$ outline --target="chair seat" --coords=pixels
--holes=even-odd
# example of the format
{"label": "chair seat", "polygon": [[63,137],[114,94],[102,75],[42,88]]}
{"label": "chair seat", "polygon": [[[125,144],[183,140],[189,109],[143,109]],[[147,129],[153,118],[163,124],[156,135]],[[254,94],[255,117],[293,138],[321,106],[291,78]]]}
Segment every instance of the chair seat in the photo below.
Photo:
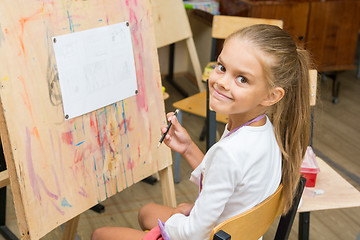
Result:
{"label": "chair seat", "polygon": [[[183,112],[187,112],[201,117],[206,118],[206,91],[204,91],[174,103],[173,106],[178,109],[182,110]],[[226,124],[228,121],[228,116],[224,114],[217,114],[215,119],[219,122]]]}

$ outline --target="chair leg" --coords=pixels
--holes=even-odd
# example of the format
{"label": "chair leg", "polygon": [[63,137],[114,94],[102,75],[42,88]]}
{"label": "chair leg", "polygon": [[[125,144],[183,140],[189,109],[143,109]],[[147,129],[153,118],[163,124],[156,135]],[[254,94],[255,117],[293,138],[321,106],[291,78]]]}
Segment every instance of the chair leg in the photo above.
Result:
{"label": "chair leg", "polygon": [[206,123],[207,129],[207,136],[206,141],[207,139],[206,145],[206,149],[209,150],[211,146],[215,144],[216,142],[216,113],[213,111],[209,110],[207,115],[207,125]]}
{"label": "chair leg", "polygon": [[337,104],[339,101],[339,97],[340,81],[337,77],[337,72],[328,72],[324,73],[324,72],[320,75],[322,75],[322,81],[325,81],[327,76],[328,77],[331,78],[333,82],[332,83],[332,102],[333,104]]}
{"label": "chair leg", "polygon": [[210,109],[209,90],[208,85],[207,83],[206,98],[206,142],[206,150],[209,150],[212,145],[216,143],[216,112],[211,110]]}
{"label": "chair leg", "polygon": [[335,104],[337,104],[339,101],[338,97],[339,95],[340,82],[338,78],[337,77],[336,73],[335,73],[331,75],[333,80],[332,93],[332,102]]}
{"label": "chair leg", "polygon": [[[174,181],[175,183],[179,183],[180,181],[180,165],[181,157],[180,153],[176,152],[175,151],[174,168]],[[177,118],[180,124],[182,125],[183,118],[182,116],[182,112],[180,109],[177,115]]]}
{"label": "chair leg", "polygon": [[167,81],[175,87],[177,91],[183,95],[184,97],[188,97],[189,96],[187,92],[180,87],[174,80],[174,65],[175,47],[175,43],[174,43],[169,46],[169,65],[168,74],[166,78]]}
{"label": "chair leg", "polygon": [[310,212],[304,212],[299,214],[299,240],[309,240],[309,235],[310,217]]}
{"label": "chair leg", "polygon": [[206,136],[206,128],[207,130],[206,125],[206,120],[205,122],[201,132],[199,139],[200,141],[204,141]]}

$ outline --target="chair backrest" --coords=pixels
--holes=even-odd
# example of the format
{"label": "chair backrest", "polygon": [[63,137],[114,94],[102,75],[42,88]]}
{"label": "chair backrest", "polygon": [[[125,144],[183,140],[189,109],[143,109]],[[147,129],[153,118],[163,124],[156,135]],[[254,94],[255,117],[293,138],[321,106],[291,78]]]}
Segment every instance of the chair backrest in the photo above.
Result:
{"label": "chair backrest", "polygon": [[245,239],[249,240],[254,239],[258,239],[266,232],[273,222],[277,216],[281,214],[283,207],[282,196],[282,192],[283,188],[281,184],[275,193],[259,204],[252,208],[217,225],[211,232],[210,239],[218,239],[213,237],[217,232],[221,230],[232,236],[231,239]]}
{"label": "chair backrest", "polygon": [[217,41],[225,39],[232,33],[240,29],[253,25],[258,24],[262,24],[275,25],[281,28],[283,27],[283,21],[278,19],[253,18],[249,17],[228,16],[222,15],[216,15],[213,17],[212,30],[212,45],[210,61],[216,61],[216,49]]}
{"label": "chair backrest", "polygon": [[258,24],[262,24],[275,25],[281,28],[283,28],[283,21],[278,19],[267,19],[261,18],[241,17],[229,16],[219,15],[215,15],[213,19],[212,30],[212,38],[219,39],[224,39],[232,33],[242,28],[253,25]]}
{"label": "chair backrest", "polygon": [[315,106],[316,104],[316,98],[317,84],[317,80],[318,74],[317,70],[313,69],[309,70],[310,90],[310,106]]}
{"label": "chair backrest", "polygon": [[[231,218],[217,225],[212,231],[210,236],[210,240],[256,240],[263,236],[275,220],[281,213],[283,208],[282,193],[283,188],[281,184],[276,192],[261,203],[249,210]],[[306,182],[305,178],[301,177],[298,184],[297,189],[292,206],[286,215],[281,216],[274,240],[284,240],[288,239],[298,207]]]}

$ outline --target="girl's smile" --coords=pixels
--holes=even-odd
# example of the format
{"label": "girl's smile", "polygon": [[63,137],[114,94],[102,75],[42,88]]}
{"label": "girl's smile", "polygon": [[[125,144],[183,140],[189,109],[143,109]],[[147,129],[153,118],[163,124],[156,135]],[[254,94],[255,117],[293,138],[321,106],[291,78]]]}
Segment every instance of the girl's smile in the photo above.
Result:
{"label": "girl's smile", "polygon": [[233,100],[231,96],[227,96],[226,93],[222,93],[221,90],[219,90],[215,89],[215,86],[213,92],[212,97],[217,98],[220,100]]}

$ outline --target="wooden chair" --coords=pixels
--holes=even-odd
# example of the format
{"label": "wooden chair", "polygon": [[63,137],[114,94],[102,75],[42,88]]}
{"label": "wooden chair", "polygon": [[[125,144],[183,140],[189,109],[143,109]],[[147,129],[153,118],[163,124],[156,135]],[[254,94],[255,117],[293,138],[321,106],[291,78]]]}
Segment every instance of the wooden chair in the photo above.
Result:
{"label": "wooden chair", "polygon": [[[283,26],[283,21],[274,19],[251,18],[245,17],[235,17],[231,16],[215,15],[213,19],[212,30],[212,37],[213,39],[211,55],[211,61],[215,61],[215,53],[216,39],[224,39],[232,33],[240,29],[251,25],[258,24],[264,24],[275,25],[281,27]],[[181,111],[189,113],[206,118],[206,93],[205,89],[199,93],[174,103],[173,106],[180,110],[180,114],[178,116],[180,123],[182,115]],[[176,153],[175,152],[174,175],[175,182],[180,182],[180,154]],[[216,121],[223,123],[227,123],[227,115],[217,114],[216,117]],[[207,149],[211,146],[207,145]]]}
{"label": "wooden chair", "polygon": [[[219,224],[215,227],[213,229],[210,236],[210,240],[256,240],[263,236],[275,220],[281,213],[283,208],[282,193],[283,188],[281,184],[276,192],[261,203],[249,210],[231,218]],[[283,240],[287,239],[291,230],[298,206],[302,195],[306,180],[305,178],[301,177],[298,185],[296,194],[294,198],[292,206],[287,214],[281,217],[278,226],[275,237],[276,240]]]}

